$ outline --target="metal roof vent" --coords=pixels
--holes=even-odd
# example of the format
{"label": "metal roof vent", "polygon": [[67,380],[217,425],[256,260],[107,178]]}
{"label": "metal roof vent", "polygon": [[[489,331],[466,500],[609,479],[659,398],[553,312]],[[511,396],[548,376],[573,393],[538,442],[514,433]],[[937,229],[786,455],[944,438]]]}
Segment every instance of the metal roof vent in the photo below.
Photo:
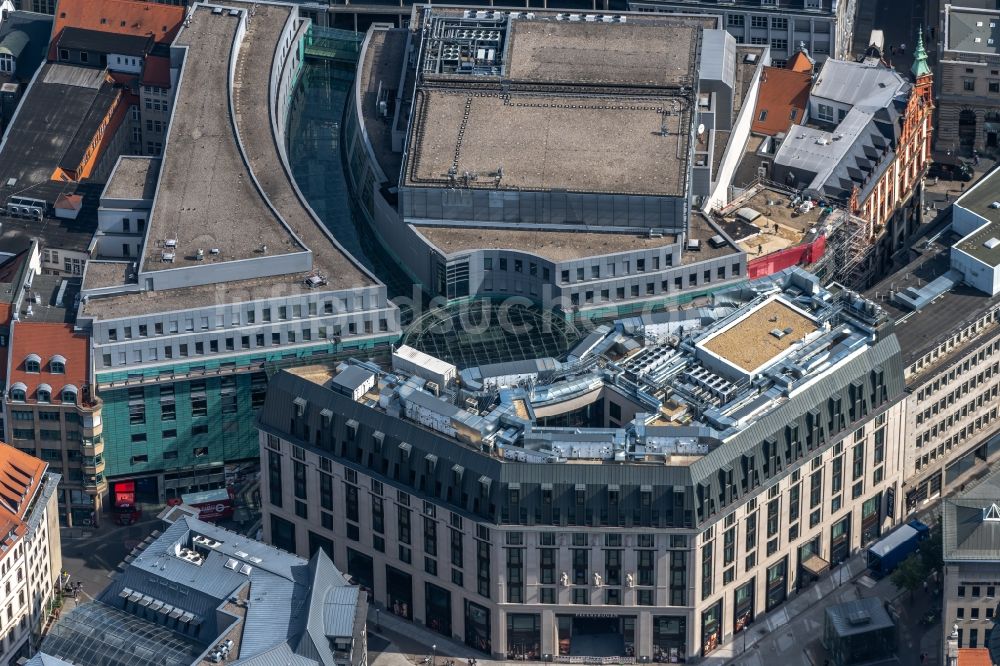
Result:
{"label": "metal roof vent", "polygon": [[775,328],[770,330],[770,334],[774,337],[779,340],[785,336],[786,332],[781,329]]}
{"label": "metal roof vent", "polygon": [[867,611],[863,610],[857,610],[848,614],[847,617],[848,623],[852,626],[861,626],[870,623],[871,618]]}
{"label": "metal roof vent", "polygon": [[984,242],[984,246],[989,249],[993,249],[1000,245],[1000,240],[995,237],[992,237]]}
{"label": "metal roof vent", "polygon": [[992,209],[1000,209],[1000,201],[994,201],[988,206]]}
{"label": "metal roof vent", "polygon": [[1000,522],[1000,506],[993,502],[990,506],[983,509],[983,521],[996,522]]}

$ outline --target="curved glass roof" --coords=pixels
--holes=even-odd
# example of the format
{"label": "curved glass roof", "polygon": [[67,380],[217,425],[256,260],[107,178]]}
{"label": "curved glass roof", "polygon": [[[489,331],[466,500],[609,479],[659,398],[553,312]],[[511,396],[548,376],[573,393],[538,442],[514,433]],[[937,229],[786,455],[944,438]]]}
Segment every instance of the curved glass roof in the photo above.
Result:
{"label": "curved glass roof", "polygon": [[200,656],[206,647],[193,639],[183,636],[165,627],[100,602],[90,602],[76,607],[53,625],[41,648],[44,653],[75,664],[100,664],[104,666],[188,666]]}

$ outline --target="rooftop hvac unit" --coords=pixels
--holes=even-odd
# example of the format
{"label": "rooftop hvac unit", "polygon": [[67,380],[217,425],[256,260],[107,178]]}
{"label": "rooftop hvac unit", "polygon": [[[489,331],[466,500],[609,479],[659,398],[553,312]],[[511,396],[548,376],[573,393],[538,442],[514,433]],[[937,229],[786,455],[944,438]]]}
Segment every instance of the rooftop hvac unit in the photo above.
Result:
{"label": "rooftop hvac unit", "polygon": [[163,252],[161,255],[161,262],[168,262],[172,263],[175,259],[175,252]]}
{"label": "rooftop hvac unit", "polygon": [[171,238],[170,239],[166,239],[164,242],[164,247],[171,248],[176,248],[178,242],[177,239]]}
{"label": "rooftop hvac unit", "polygon": [[1000,209],[1000,201],[994,201],[988,206],[992,209]]}

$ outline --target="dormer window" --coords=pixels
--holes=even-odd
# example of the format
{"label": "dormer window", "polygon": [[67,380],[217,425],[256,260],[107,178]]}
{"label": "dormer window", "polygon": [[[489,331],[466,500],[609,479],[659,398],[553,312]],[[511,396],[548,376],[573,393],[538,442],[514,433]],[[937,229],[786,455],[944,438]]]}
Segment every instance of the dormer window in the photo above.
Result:
{"label": "dormer window", "polygon": [[40,384],[36,390],[36,397],[39,402],[47,403],[51,402],[51,396],[52,390],[50,386],[46,384]]}
{"label": "dormer window", "polygon": [[49,362],[49,372],[55,374],[65,374],[66,360],[62,355],[54,355]]}
{"label": "dormer window", "polygon": [[61,402],[66,403],[75,404],[77,400],[78,390],[76,386],[72,385],[66,385],[61,391]]}
{"label": "dormer window", "polygon": [[40,373],[41,359],[37,354],[30,354],[25,358],[24,365],[25,371],[29,373]]}
{"label": "dormer window", "polygon": [[14,401],[23,402],[26,400],[26,395],[27,389],[26,385],[20,382],[16,382],[11,387],[9,393],[10,400]]}

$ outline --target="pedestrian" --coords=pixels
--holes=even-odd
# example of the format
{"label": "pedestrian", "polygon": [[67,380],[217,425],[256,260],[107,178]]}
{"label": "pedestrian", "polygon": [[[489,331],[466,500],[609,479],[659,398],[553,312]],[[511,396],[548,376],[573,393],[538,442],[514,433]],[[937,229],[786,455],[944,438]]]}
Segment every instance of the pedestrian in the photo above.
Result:
{"label": "pedestrian", "polygon": [[928,588],[929,586],[927,580],[923,581],[923,590],[925,594],[928,592]]}
{"label": "pedestrian", "polygon": [[899,50],[901,55],[905,55],[906,46],[904,42],[903,44],[900,45]]}

